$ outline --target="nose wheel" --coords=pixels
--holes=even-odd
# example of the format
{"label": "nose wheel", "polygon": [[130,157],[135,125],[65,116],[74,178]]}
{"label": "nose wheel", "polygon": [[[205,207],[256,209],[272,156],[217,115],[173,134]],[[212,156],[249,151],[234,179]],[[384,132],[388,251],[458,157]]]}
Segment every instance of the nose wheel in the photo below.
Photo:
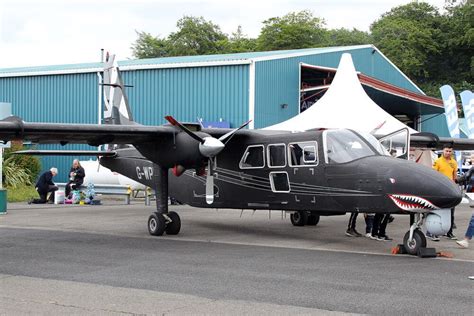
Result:
{"label": "nose wheel", "polygon": [[421,230],[417,229],[413,231],[413,235],[411,239],[409,238],[410,236],[410,231],[407,232],[404,237],[403,242],[404,247],[408,254],[414,255],[418,255],[418,252],[420,248],[425,248],[427,244],[426,238],[424,234]]}
{"label": "nose wheel", "polygon": [[414,255],[418,255],[420,249],[426,247],[427,243],[426,238],[424,234],[420,229],[423,224],[423,218],[420,213],[415,214],[415,219],[409,230],[405,235],[403,239],[403,244],[405,249],[408,254]]}

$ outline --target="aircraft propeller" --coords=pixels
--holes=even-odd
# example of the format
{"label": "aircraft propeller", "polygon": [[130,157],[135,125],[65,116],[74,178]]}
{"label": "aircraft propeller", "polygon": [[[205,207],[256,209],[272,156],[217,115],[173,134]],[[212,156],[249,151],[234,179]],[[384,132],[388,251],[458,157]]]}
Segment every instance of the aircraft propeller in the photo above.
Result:
{"label": "aircraft propeller", "polygon": [[171,116],[165,116],[165,118],[171,125],[176,126],[191,137],[199,142],[199,151],[203,156],[208,158],[208,167],[206,175],[206,204],[212,204],[214,200],[214,178],[212,173],[214,162],[214,158],[225,148],[225,144],[229,141],[236,132],[245,127],[252,121],[250,120],[243,124],[239,127],[223,135],[217,139],[217,138],[210,136],[211,135],[202,137],[190,130]]}

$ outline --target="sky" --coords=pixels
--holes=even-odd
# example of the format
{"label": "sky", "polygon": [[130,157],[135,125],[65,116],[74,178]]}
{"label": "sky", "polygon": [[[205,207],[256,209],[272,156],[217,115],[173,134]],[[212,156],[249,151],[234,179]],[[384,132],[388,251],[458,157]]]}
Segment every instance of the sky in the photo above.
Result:
{"label": "sky", "polygon": [[[258,37],[263,21],[272,17],[280,17],[290,12],[309,10],[316,16],[324,19],[328,28],[354,28],[368,32],[371,23],[393,7],[411,2],[410,0],[364,0],[360,1],[338,0],[321,1],[317,0],[240,0],[236,1],[214,0],[90,0],[0,0],[0,68],[69,64],[100,61],[102,48],[117,55],[118,60],[133,59],[130,47],[137,38],[136,31],[144,31],[156,36],[165,37],[176,30],[176,22],[184,16],[201,16],[219,26],[224,33],[232,34],[240,24],[245,35],[252,38]],[[442,10],[445,0],[425,0]]]}

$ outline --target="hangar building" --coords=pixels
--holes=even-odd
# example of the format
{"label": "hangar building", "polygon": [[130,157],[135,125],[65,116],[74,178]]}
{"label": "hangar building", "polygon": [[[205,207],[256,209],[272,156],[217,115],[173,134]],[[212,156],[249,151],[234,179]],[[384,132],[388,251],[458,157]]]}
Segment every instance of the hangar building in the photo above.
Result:
{"label": "hangar building", "polygon": [[[249,119],[253,119],[251,128],[260,128],[278,123],[298,114],[322,96],[332,79],[342,54],[347,52],[351,54],[356,68],[360,73],[359,78],[369,96],[386,111],[418,130],[433,132],[441,136],[449,136],[446,125],[442,100],[425,96],[421,90],[373,45],[352,46],[216,55],[173,57],[151,59],[129,60],[119,62],[125,84],[133,86],[127,92],[134,118],[137,122],[148,125],[165,124],[164,115],[171,115],[182,121],[195,121],[199,118],[207,122],[227,122],[232,128]],[[95,123],[101,119],[100,108],[101,90],[99,83],[103,63],[95,63],[0,69],[0,102],[11,102],[13,114],[31,122]],[[72,157],[43,157],[43,167],[46,171],[52,164],[65,172],[70,167]],[[67,145],[68,149],[88,149],[87,146]],[[66,182],[66,172],[58,176],[57,182]],[[42,145],[41,149],[57,149],[57,145]]]}

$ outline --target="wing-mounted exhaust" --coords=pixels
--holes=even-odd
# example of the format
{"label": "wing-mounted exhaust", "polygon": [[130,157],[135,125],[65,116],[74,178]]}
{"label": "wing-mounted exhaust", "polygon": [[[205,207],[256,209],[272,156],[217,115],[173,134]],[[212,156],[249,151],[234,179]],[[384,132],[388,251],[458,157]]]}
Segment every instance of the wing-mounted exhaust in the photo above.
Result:
{"label": "wing-mounted exhaust", "polygon": [[225,144],[229,141],[236,132],[245,127],[252,121],[250,120],[243,124],[239,127],[225,134],[218,138],[202,133],[205,136],[200,136],[186,127],[171,116],[166,116],[165,119],[172,125],[177,127],[194,139],[199,142],[199,150],[200,154],[208,159],[206,178],[206,204],[212,204],[214,200],[214,178],[212,172],[214,168],[215,160],[214,158],[225,148]]}

